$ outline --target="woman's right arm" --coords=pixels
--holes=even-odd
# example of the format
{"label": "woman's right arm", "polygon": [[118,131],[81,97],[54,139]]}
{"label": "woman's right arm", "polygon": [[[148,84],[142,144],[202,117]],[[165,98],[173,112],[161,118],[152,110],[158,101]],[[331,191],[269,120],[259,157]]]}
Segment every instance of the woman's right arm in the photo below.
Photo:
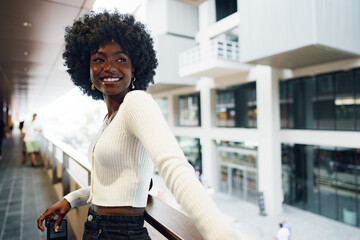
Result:
{"label": "woman's right arm", "polygon": [[64,217],[69,211],[72,208],[86,205],[90,195],[90,186],[87,186],[89,187],[79,189],[68,194],[61,200],[54,204],[52,206],[45,210],[45,212],[37,219],[37,223],[38,227],[41,231],[45,230],[44,226],[42,225],[44,220],[49,220],[54,219],[56,215],[57,217],[54,228],[55,228],[55,232],[58,229],[61,222]]}

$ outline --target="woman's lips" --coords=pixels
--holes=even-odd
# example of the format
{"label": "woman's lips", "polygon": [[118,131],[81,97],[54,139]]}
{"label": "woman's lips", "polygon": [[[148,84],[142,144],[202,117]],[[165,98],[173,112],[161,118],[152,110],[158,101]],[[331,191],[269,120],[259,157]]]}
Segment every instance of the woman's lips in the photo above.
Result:
{"label": "woman's lips", "polygon": [[105,84],[109,85],[114,84],[122,80],[124,78],[120,77],[104,77],[106,78],[102,78],[101,81]]}
{"label": "woman's lips", "polygon": [[114,82],[119,81],[123,78],[103,78],[102,81],[105,82]]}

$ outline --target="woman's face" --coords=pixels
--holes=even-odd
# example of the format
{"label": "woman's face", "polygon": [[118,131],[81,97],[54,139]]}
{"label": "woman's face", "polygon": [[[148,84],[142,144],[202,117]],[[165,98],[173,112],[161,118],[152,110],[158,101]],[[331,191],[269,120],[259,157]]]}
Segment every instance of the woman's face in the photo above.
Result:
{"label": "woman's face", "polygon": [[120,45],[116,42],[112,40],[100,45],[98,49],[91,55],[90,60],[90,76],[91,80],[97,89],[102,92],[104,96],[116,96],[114,95],[124,96],[129,90],[130,84],[132,79],[134,75],[134,71],[130,57],[125,53]]}

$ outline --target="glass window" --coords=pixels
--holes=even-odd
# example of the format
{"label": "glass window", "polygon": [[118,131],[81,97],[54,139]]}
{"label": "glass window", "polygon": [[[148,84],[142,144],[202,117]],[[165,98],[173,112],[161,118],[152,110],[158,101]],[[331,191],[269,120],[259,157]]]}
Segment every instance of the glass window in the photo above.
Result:
{"label": "glass window", "polygon": [[292,204],[293,200],[293,196],[295,196],[295,191],[294,193],[295,185],[295,181],[293,171],[294,166],[293,159],[293,144],[283,144],[281,145],[282,151],[281,153],[282,157],[282,179],[283,199],[284,203]]}
{"label": "glass window", "polygon": [[287,104],[288,120],[287,124],[288,128],[294,128],[294,100],[293,102],[294,96],[294,84],[289,83],[288,86],[287,91],[288,89],[287,97],[288,99]]}
{"label": "glass window", "polygon": [[317,93],[318,93],[315,111],[318,122],[318,129],[331,130],[335,130],[335,104],[334,79],[332,74],[326,74],[322,75],[318,75],[316,78],[317,82]]}
{"label": "glass window", "polygon": [[318,75],[314,77],[308,77],[292,79],[284,81],[280,81],[280,108],[281,128],[302,129],[340,130],[360,130],[360,69],[352,69],[354,70],[329,73]]}
{"label": "glass window", "polygon": [[232,127],[257,128],[257,114],[256,91],[256,82],[251,82],[253,83],[244,84],[230,87],[225,90],[218,90],[216,100],[216,126],[221,127]]}
{"label": "glass window", "polygon": [[257,202],[257,145],[255,144],[243,142],[217,141],[218,157],[220,165],[220,170],[221,174],[219,186],[219,190],[228,194],[235,196],[252,203],[256,204]]}
{"label": "glass window", "polygon": [[317,185],[316,160],[316,148],[310,145],[290,144],[282,144],[282,183],[284,198],[284,202],[294,206],[314,212],[318,212],[319,205],[318,201],[319,195],[319,190]]}
{"label": "glass window", "polygon": [[237,0],[217,0],[215,1],[216,7],[216,21],[218,21],[236,12],[237,12]]}
{"label": "glass window", "polygon": [[163,114],[164,118],[168,121],[168,99],[166,98],[156,98],[155,100],[159,106],[161,110],[161,111]]}
{"label": "glass window", "polygon": [[223,127],[235,127],[235,105],[234,92],[232,91],[218,91],[217,95],[216,114],[216,126]]}
{"label": "glass window", "polygon": [[246,108],[247,118],[244,125],[247,127],[252,128],[256,128],[257,126],[257,108],[256,87],[256,83],[254,82],[252,83],[246,84],[244,87],[244,95],[246,96],[245,105],[246,103]]}
{"label": "glass window", "polygon": [[202,163],[201,148],[200,139],[198,138],[180,136],[176,138],[179,144],[179,145],[184,153],[185,156],[189,162],[194,168],[195,170],[199,172],[199,178],[201,181],[202,167]]}
{"label": "glass window", "polygon": [[336,155],[336,151],[334,147],[327,147],[319,146],[319,177],[320,199],[320,214],[326,216],[330,218],[336,219],[337,215],[336,194],[337,191],[336,186],[337,182],[336,181],[336,170],[337,166]]}
{"label": "glass window", "polygon": [[232,195],[236,196],[240,198],[245,199],[244,192],[244,171],[239,169],[233,168],[232,169]]}
{"label": "glass window", "polygon": [[[302,85],[301,92],[298,92],[298,95],[300,95],[302,100],[299,104],[303,105],[303,115],[304,113],[303,122],[296,128],[301,129],[301,128],[308,129],[315,129],[317,128],[317,124],[314,113],[315,106],[316,100],[316,81],[314,77],[307,77],[302,79]],[[297,115],[301,115],[301,112],[298,112]]]}
{"label": "glass window", "polygon": [[360,149],[346,148],[340,148],[323,146],[292,144],[282,144],[282,184],[284,195],[284,202],[293,206],[317,213],[322,215],[345,223],[351,225],[360,226],[359,219],[359,213],[360,201],[358,192],[360,181],[359,182],[360,164]]}
{"label": "glass window", "polygon": [[221,166],[220,169],[220,179],[219,190],[220,192],[228,194],[229,189],[228,182],[228,167],[226,166]]}
{"label": "glass window", "polygon": [[257,204],[258,200],[257,202],[257,172],[255,171],[247,171],[247,180],[246,178],[247,186],[247,198],[246,196],[247,201],[253,203]]}
{"label": "glass window", "polygon": [[356,172],[355,156],[356,152],[354,149],[344,148],[337,148],[337,182],[338,210],[339,220],[345,223],[356,226],[357,224],[356,201],[357,195]]}
{"label": "glass window", "polygon": [[336,130],[355,130],[355,108],[354,89],[354,85],[353,72],[348,71],[346,72],[340,72],[335,74],[336,92],[335,104],[336,118]]}
{"label": "glass window", "polygon": [[[360,178],[360,148],[356,148],[358,149],[355,149],[355,159],[354,163],[357,175],[357,188],[359,192]],[[357,198],[357,210],[358,222],[357,226],[359,226],[360,228],[360,195],[358,191]]]}
{"label": "glass window", "polygon": [[192,94],[194,95],[179,96],[179,125],[182,126],[201,126],[200,113],[200,95],[198,94]]}
{"label": "glass window", "polygon": [[356,69],[354,72],[355,92],[355,96],[356,114],[356,130],[360,130],[360,69]]}
{"label": "glass window", "polygon": [[287,89],[289,81],[280,81],[279,91],[280,95],[280,114],[281,124],[281,128],[288,128],[288,119],[289,119],[287,107],[288,101],[289,101],[287,95],[288,92]]}

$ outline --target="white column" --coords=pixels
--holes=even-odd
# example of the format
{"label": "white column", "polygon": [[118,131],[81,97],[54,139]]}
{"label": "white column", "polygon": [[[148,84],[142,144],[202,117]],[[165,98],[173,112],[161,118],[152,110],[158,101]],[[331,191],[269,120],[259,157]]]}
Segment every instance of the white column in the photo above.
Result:
{"label": "white column", "polygon": [[177,112],[178,109],[174,102],[175,100],[173,95],[169,94],[167,95],[168,105],[168,120],[167,120],[170,127],[170,128],[174,128],[176,124],[175,125],[175,120],[178,115]]}
{"label": "white column", "polygon": [[215,108],[212,105],[212,96],[211,92],[214,85],[213,79],[209,78],[201,78],[197,83],[196,88],[200,93],[201,122],[202,135],[201,139],[202,153],[203,179],[205,180],[204,184],[215,188],[216,182],[216,166],[215,145],[212,140],[208,134],[212,126],[212,108]]}
{"label": "white column", "polygon": [[279,74],[278,70],[265,66],[257,66],[256,69],[257,82],[256,80],[257,100],[257,118],[258,128],[260,135],[258,149],[258,187],[259,191],[264,193],[265,208],[265,212],[270,215],[276,214],[281,212],[282,191],[281,182],[281,145],[279,139],[280,124],[279,101]]}

